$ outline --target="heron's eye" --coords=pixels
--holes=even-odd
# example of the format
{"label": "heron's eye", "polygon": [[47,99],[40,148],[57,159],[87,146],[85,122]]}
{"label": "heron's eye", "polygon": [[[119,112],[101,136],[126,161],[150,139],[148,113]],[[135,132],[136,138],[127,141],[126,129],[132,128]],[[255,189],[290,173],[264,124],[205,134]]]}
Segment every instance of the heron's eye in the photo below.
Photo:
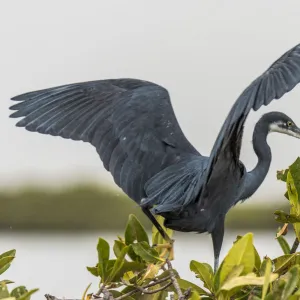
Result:
{"label": "heron's eye", "polygon": [[288,127],[292,126],[293,123],[290,121],[288,121],[287,124]]}

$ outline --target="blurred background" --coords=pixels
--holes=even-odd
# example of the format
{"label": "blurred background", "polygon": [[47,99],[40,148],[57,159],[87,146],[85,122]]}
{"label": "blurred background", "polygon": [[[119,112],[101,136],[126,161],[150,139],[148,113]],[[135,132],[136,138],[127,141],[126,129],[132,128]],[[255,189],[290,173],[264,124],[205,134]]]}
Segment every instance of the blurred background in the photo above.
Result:
{"label": "blurred background", "polygon": [[[117,235],[122,235],[129,213],[135,213],[150,231],[151,226],[134,202],[127,198],[114,183],[111,176],[104,168],[95,150],[88,144],[33,133],[15,127],[16,119],[9,119],[10,98],[21,93],[69,83],[101,79],[127,77],[138,78],[159,83],[169,90],[176,115],[185,134],[202,154],[209,154],[219,130],[232,105],[244,88],[287,50],[300,42],[300,1],[192,1],[132,1],[78,1],[74,0],[28,1],[2,0],[0,4],[0,126],[1,130],[0,183],[0,253],[12,248],[17,248],[17,258],[5,276],[31,288],[39,287],[41,292],[32,299],[41,299],[43,294],[48,293],[58,296],[80,297],[88,283],[93,282],[92,289],[97,290],[97,280],[84,269],[96,263],[96,243],[99,236],[113,242]],[[268,139],[273,155],[273,160],[268,176],[256,194],[245,203],[234,208],[228,215],[222,257],[226,254],[236,236],[251,231],[255,233],[255,244],[262,255],[278,256],[281,251],[275,239],[275,231],[278,226],[273,217],[273,210],[288,207],[284,197],[285,185],[276,180],[276,170],[286,169],[300,154],[300,141],[284,135],[272,134]],[[213,259],[210,236],[206,235],[175,233],[175,265],[182,277],[197,282],[188,269],[190,259],[211,263]],[[241,159],[249,169],[254,167],[256,160],[251,141],[254,124],[263,113],[274,110],[283,111],[300,124],[300,88],[296,87],[290,94],[249,116],[244,135]]]}

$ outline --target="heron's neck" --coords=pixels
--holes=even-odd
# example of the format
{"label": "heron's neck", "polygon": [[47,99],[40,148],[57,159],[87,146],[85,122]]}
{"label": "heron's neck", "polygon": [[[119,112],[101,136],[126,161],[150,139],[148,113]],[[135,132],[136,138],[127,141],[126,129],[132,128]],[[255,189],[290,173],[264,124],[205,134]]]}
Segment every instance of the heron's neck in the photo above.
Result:
{"label": "heron's neck", "polygon": [[254,169],[247,174],[245,189],[244,198],[250,197],[259,187],[264,180],[269,170],[270,165],[272,156],[270,147],[267,143],[267,136],[269,132],[269,124],[261,120],[256,124],[253,134],[253,148],[256,155],[257,155],[258,161]]}

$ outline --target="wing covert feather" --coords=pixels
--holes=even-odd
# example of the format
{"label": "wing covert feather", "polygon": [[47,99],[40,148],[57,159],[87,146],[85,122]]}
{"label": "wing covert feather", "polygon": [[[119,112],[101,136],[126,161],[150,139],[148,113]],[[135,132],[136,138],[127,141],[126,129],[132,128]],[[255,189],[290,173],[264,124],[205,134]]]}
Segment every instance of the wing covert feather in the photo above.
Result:
{"label": "wing covert feather", "polygon": [[144,186],[147,180],[168,166],[179,161],[182,153],[201,156],[185,137],[178,123],[172,107],[169,95],[166,89],[154,83],[135,79],[110,79],[65,85],[28,93],[17,96],[11,99],[19,102],[10,108],[16,111],[10,116],[16,118],[22,118],[16,125],[20,127],[24,127],[28,130],[74,140],[81,140],[94,145],[102,161],[105,168],[111,172],[116,183],[133,199],[138,203],[145,195]]}

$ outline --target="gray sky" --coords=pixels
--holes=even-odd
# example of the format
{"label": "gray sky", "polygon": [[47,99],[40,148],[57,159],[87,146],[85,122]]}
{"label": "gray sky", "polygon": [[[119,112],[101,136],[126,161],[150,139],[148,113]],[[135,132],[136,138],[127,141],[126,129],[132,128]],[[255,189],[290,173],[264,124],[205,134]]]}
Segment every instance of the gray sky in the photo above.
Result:
{"label": "gray sky", "polygon": [[[1,153],[0,158],[0,185],[5,186],[23,183],[60,184],[81,179],[112,183],[112,178],[105,170],[93,147],[88,144],[32,133],[14,126],[16,120],[8,118],[11,97],[21,93],[69,83],[109,78],[130,77],[154,81],[169,89],[175,111],[184,132],[201,153],[208,155],[219,130],[230,108],[242,90],[284,52],[300,42],[300,1],[263,1],[259,0],[243,1],[127,1],[77,1],[73,0],[55,1],[24,1],[2,0],[0,4],[0,100]],[[253,198],[260,199],[284,192],[284,185],[276,181],[276,170],[287,167],[300,153],[300,141],[287,136],[273,134],[268,140],[273,152],[273,160],[269,174],[262,186]],[[252,168],[256,162],[251,143],[251,137],[254,124],[263,113],[273,110],[283,111],[300,124],[300,86],[280,100],[251,114],[247,122],[241,158],[248,168]]]}

